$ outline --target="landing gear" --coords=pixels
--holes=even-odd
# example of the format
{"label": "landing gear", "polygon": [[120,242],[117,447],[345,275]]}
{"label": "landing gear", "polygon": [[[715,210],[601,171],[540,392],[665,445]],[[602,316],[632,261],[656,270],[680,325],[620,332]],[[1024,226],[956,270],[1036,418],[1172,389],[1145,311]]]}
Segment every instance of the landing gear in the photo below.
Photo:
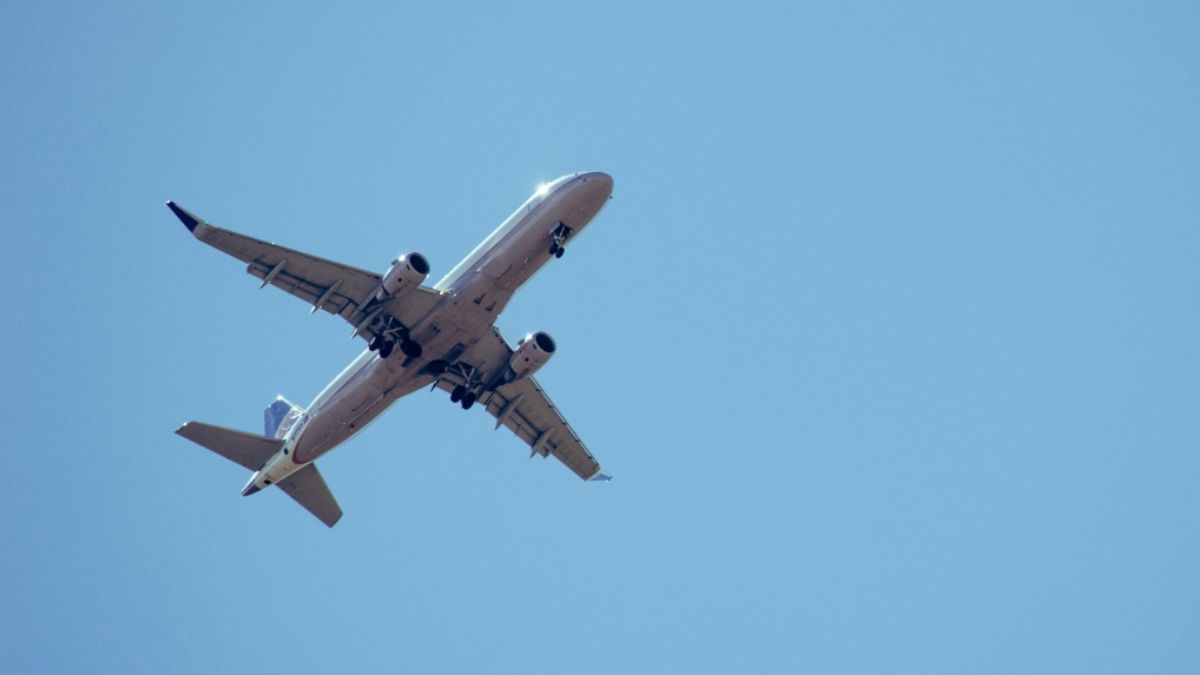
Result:
{"label": "landing gear", "polygon": [[423,350],[420,344],[410,339],[406,338],[400,343],[400,350],[407,356],[411,358],[419,358],[421,355]]}
{"label": "landing gear", "polygon": [[428,367],[432,372],[436,367],[439,375],[447,371],[451,371],[456,375],[462,377],[465,383],[453,387],[450,394],[451,403],[459,403],[464,410],[469,410],[476,402],[479,395],[476,390],[480,383],[480,375],[476,369],[469,365],[461,364],[449,365],[440,359],[430,362]]}
{"label": "landing gear", "polygon": [[[381,358],[386,359],[391,355],[398,343],[381,336],[375,336],[370,342],[368,346],[371,351],[378,351]],[[423,350],[419,344],[411,340],[405,339],[399,343],[400,350],[407,356],[413,358],[419,358]],[[444,371],[444,364],[442,368]]]}
{"label": "landing gear", "polygon": [[568,226],[560,221],[551,234],[553,240],[549,249],[549,255],[559,258],[563,257],[564,249],[564,244],[574,231]]}
{"label": "landing gear", "polygon": [[387,316],[380,327],[368,343],[368,348],[372,351],[378,351],[381,357],[386,360],[398,345],[401,352],[406,356],[412,358],[419,358],[423,350],[420,344],[409,337],[409,329],[402,325],[391,316]]}
{"label": "landing gear", "polygon": [[440,359],[436,359],[427,363],[426,370],[432,375],[439,376],[447,370],[449,364],[444,360]]}
{"label": "landing gear", "polygon": [[450,397],[452,403],[460,403],[464,410],[468,410],[473,406],[477,399],[477,395],[472,391],[468,390],[465,386],[459,385],[452,390]]}

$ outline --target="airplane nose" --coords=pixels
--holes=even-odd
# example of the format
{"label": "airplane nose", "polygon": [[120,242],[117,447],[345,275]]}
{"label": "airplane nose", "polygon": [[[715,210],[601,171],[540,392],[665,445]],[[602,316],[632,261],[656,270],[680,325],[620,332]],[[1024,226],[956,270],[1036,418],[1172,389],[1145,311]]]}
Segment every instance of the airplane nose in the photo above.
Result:
{"label": "airplane nose", "polygon": [[582,180],[592,186],[594,190],[606,192],[606,198],[612,191],[614,183],[611,176],[602,172],[588,172],[581,176]]}
{"label": "airplane nose", "polygon": [[579,175],[579,181],[576,188],[584,194],[591,208],[598,210],[612,194],[613,186],[613,178],[607,174],[602,172],[587,172]]}

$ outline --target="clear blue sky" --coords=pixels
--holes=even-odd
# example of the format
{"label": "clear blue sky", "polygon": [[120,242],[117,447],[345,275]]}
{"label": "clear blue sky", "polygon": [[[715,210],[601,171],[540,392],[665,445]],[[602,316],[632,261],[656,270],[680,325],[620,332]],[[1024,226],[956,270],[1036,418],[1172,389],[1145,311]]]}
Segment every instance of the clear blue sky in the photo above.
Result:
{"label": "clear blue sky", "polygon": [[[514,6],[380,3],[65,3],[13,1],[0,8],[0,183],[5,238],[1,250],[4,486],[0,498],[0,672],[933,673],[1194,673],[1200,671],[1200,292],[1200,13],[1194,3],[781,3],[709,8],[697,3],[518,3]],[[255,283],[238,263],[190,239],[162,203],[173,198],[216,224],[379,271],[400,251],[423,251],[440,277],[546,178],[590,168],[615,176],[615,199],[565,257],[524,288],[499,322],[508,335],[548,329],[561,350],[539,377],[616,481],[585,485],[556,462],[537,459],[479,411],[464,413],[440,394],[414,394],[319,464],[347,514],[329,531],[276,491],[242,499],[243,470],[171,434],[189,418],[253,430],[276,393],[306,404],[359,350],[343,323]]]}

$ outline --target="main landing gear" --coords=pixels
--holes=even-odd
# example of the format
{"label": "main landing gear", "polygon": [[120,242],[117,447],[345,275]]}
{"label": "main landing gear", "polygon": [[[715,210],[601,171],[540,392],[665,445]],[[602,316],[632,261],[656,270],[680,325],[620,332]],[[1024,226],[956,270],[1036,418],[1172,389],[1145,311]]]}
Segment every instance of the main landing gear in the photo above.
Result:
{"label": "main landing gear", "polygon": [[468,390],[464,385],[458,385],[452,390],[450,398],[452,403],[459,403],[464,410],[469,410],[477,400],[477,396],[474,391]]}
{"label": "main landing gear", "polygon": [[460,404],[464,410],[469,410],[475,403],[479,395],[477,391],[479,380],[479,373],[474,367],[463,364],[458,364],[451,366],[440,360],[431,361],[429,368],[430,372],[439,375],[450,370],[465,380],[465,384],[457,385],[452,389],[450,397],[451,402]]}
{"label": "main landing gear", "polygon": [[572,228],[568,227],[565,223],[559,222],[552,234],[553,240],[549,249],[549,254],[557,258],[561,258],[563,256],[565,249],[563,245],[573,232]]}
{"label": "main landing gear", "polygon": [[378,351],[381,358],[387,359],[392,353],[397,344],[404,355],[411,358],[419,358],[423,351],[420,344],[406,337],[402,338],[399,343],[381,335],[377,335],[370,341],[368,346],[370,351]]}

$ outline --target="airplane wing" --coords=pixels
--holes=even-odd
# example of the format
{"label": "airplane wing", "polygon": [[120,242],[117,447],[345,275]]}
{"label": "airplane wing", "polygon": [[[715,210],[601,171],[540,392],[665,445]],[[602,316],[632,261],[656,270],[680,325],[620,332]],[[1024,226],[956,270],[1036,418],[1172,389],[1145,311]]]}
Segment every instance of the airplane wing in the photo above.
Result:
{"label": "airplane wing", "polygon": [[[531,447],[531,455],[554,456],[583,480],[609,481],[612,477],[602,473],[600,465],[535,379],[531,377],[524,377],[511,382],[500,384],[482,395],[480,400],[489,414],[496,418],[496,430],[503,424]],[[490,364],[493,371],[498,371],[502,365],[505,370],[513,350],[500,333],[494,329],[492,337],[483,339],[464,354],[463,358],[479,369],[485,367],[477,364]],[[448,370],[437,382],[438,388],[448,391],[465,381],[461,376]]]}
{"label": "airplane wing", "polygon": [[382,303],[372,303],[372,297],[382,281],[381,275],[311,255],[210,225],[172,202],[166,202],[169,208],[197,239],[247,264],[247,272],[263,281],[262,286],[272,285],[311,304],[313,312],[320,309],[340,316],[356,328],[356,335],[369,333],[371,326],[390,316],[404,326],[413,326],[431,310],[441,297],[435,290],[421,286],[398,298],[387,299]]}

